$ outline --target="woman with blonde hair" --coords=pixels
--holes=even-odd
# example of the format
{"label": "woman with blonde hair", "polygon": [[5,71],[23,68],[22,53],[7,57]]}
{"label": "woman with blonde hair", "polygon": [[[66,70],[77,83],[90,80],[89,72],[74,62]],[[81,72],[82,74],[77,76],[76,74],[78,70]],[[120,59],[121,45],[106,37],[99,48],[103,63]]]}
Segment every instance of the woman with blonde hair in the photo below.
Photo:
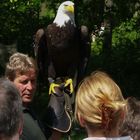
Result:
{"label": "woman with blonde hair", "polygon": [[91,74],[91,75],[86,77],[82,82],[78,89],[76,97],[75,106],[75,116],[80,125],[86,129],[88,136],[88,138],[83,139],[86,140],[131,140],[133,139],[129,136],[121,137],[119,135],[119,128],[125,118],[126,102],[122,95],[121,91],[119,87],[109,76],[109,75],[104,72],[100,71],[96,71]]}

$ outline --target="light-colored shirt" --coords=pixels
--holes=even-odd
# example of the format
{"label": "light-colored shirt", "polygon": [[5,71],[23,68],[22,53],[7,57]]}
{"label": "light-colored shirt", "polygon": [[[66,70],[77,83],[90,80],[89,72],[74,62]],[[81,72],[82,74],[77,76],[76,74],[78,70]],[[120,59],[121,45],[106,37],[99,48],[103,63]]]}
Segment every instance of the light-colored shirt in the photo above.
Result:
{"label": "light-colored shirt", "polygon": [[134,140],[129,136],[124,136],[122,137],[116,137],[112,138],[102,137],[89,137],[82,140]]}

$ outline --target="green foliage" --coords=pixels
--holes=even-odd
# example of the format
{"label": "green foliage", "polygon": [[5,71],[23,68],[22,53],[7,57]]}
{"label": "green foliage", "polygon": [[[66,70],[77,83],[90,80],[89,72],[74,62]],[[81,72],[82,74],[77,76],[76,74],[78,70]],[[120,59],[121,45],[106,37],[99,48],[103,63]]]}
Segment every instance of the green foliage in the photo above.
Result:
{"label": "green foliage", "polygon": [[138,25],[137,24],[137,23],[139,19],[137,18],[132,18],[131,20],[124,22],[122,22],[120,26],[115,28],[113,32],[114,33],[112,39],[112,43],[113,47],[117,46],[121,44],[121,45],[126,44],[129,40],[128,46],[129,44],[130,43],[135,45],[135,41],[139,39],[140,38],[140,34],[139,33],[140,29]]}
{"label": "green foliage", "polygon": [[26,0],[28,1],[20,0],[6,0],[1,3],[0,8],[2,9],[0,17],[0,41],[5,44],[10,44],[15,41],[17,41],[18,46],[17,47],[18,51],[20,51],[26,53],[30,53],[32,49],[31,50],[31,46],[33,35],[34,32],[37,27],[38,23],[37,18],[38,20],[38,14],[40,2],[39,0]]}
{"label": "green foliage", "polygon": [[92,53],[91,55],[98,55],[102,52],[103,46],[103,39],[98,37],[96,37],[96,41],[91,43]]}
{"label": "green foliage", "polygon": [[126,95],[139,97],[138,93],[140,92],[137,90],[139,86],[139,84],[138,84],[140,81],[138,77],[139,73],[140,59],[140,51],[139,47],[140,43],[140,36],[139,31],[140,33],[140,27],[138,26],[139,18],[132,18],[131,20],[124,22],[118,27],[113,31],[113,48],[112,59],[114,63],[115,61],[115,67],[118,67],[117,73],[121,76],[120,80],[121,84],[122,85]]}
{"label": "green foliage", "polygon": [[55,17],[54,11],[53,10],[48,8],[47,10],[46,8],[46,11],[44,15],[44,17],[46,17],[50,19],[50,20]]}
{"label": "green foliage", "polygon": [[140,67],[140,48],[139,50],[140,44],[140,34],[139,17],[135,18],[133,18],[124,22],[121,23],[119,27],[114,28],[112,35],[112,46],[110,54],[108,56],[103,50],[102,38],[100,38],[96,39],[96,42],[92,43],[92,51],[93,55],[91,56],[90,67],[89,69],[95,70],[97,69],[101,69],[106,71],[112,75],[114,79],[118,82],[122,89],[125,96],[135,96],[139,98],[139,87],[140,79],[138,75],[139,75]]}

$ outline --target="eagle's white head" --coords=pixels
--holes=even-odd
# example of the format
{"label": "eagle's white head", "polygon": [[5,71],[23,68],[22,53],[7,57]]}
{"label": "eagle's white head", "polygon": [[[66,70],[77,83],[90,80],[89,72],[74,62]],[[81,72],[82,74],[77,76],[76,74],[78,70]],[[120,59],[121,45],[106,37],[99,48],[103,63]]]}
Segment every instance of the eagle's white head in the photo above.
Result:
{"label": "eagle's white head", "polygon": [[53,23],[57,23],[55,24],[60,27],[65,26],[65,23],[69,22],[67,21],[71,21],[71,22],[75,27],[74,12],[74,3],[71,1],[66,1],[62,3],[59,7],[55,18],[53,22]]}

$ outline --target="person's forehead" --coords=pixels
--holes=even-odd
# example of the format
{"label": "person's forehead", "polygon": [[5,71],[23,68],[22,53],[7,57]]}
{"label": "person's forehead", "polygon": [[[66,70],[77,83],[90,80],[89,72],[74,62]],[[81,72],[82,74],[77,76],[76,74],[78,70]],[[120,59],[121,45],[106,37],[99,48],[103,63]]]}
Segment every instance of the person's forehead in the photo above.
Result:
{"label": "person's forehead", "polygon": [[36,71],[33,69],[29,69],[29,70],[25,72],[19,71],[16,72],[16,77],[22,77],[20,78],[24,77],[22,78],[29,77],[36,77]]}

